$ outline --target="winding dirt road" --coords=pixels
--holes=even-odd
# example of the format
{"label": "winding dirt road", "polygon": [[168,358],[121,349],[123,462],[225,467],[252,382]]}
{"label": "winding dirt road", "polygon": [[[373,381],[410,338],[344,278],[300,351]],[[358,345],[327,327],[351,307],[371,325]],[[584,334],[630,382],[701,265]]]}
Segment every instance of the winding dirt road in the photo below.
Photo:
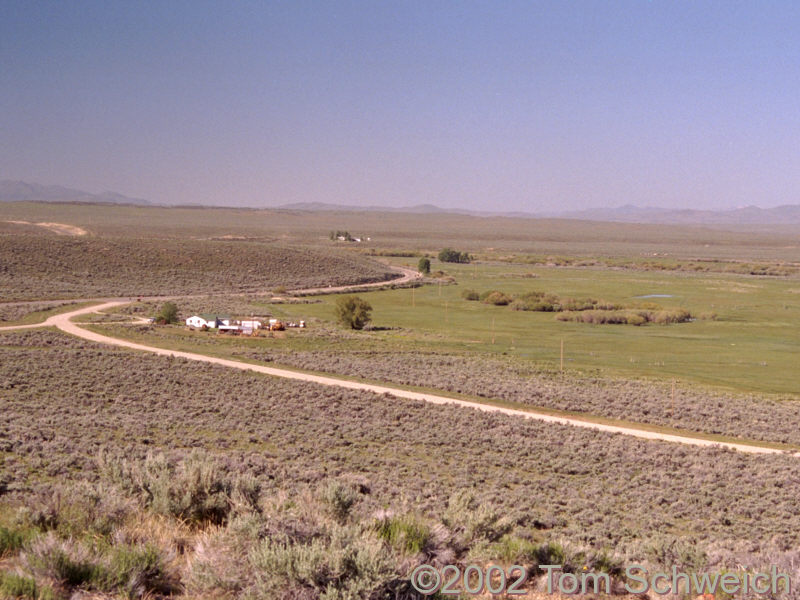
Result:
{"label": "winding dirt road", "polygon": [[380,287],[392,285],[403,284],[413,280],[422,279],[422,274],[415,270],[407,267],[395,266],[393,268],[402,273],[402,277],[389,280],[360,284],[311,288],[292,290],[290,294],[297,295],[306,295],[335,293],[359,290],[366,288]]}
{"label": "winding dirt road", "polygon": [[[379,394],[389,394],[395,397],[438,404],[451,404],[484,412],[491,412],[531,419],[633,436],[641,439],[664,441],[704,447],[716,446],[753,454],[779,454],[787,452],[774,448],[728,442],[719,442],[706,439],[655,432],[629,427],[616,426],[584,420],[550,415],[533,411],[513,409],[474,402],[428,393],[418,392],[403,389],[299,372],[280,368],[257,365],[195,353],[170,350],[136,343],[107,336],[84,329],[70,320],[74,317],[128,304],[128,301],[109,301],[102,304],[89,306],[52,316],[42,323],[18,326],[1,327],[0,330],[18,330],[52,326],[72,335],[94,342],[157,354],[163,356],[171,356],[284,378],[350,389],[367,391]],[[794,452],[791,456],[800,457],[800,452]]]}

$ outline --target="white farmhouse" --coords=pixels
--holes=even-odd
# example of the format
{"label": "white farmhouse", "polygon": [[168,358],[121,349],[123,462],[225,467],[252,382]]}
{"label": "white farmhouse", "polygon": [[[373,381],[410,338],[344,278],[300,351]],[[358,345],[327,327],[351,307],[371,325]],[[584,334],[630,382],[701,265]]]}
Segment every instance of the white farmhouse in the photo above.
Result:
{"label": "white farmhouse", "polygon": [[201,328],[204,326],[209,327],[208,322],[203,318],[199,316],[195,315],[186,319],[186,326],[193,328]]}
{"label": "white farmhouse", "polygon": [[186,319],[186,326],[199,329],[203,327],[212,328],[217,328],[221,326],[226,326],[230,325],[230,318],[226,316],[212,315],[195,315]]}

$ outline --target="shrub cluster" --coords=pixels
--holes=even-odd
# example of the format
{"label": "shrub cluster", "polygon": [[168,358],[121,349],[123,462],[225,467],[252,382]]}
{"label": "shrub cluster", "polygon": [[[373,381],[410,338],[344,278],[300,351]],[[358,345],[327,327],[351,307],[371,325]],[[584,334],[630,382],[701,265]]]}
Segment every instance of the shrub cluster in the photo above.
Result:
{"label": "shrub cluster", "polygon": [[412,250],[398,249],[376,248],[369,248],[362,251],[362,253],[368,256],[395,257],[404,257],[409,258],[422,256],[421,251]]}
{"label": "shrub cluster", "polygon": [[563,298],[556,295],[539,291],[532,291],[517,295],[510,295],[498,290],[490,290],[479,293],[473,290],[463,290],[462,298],[472,301],[479,300],[485,303],[500,306],[510,306],[512,310],[546,312],[557,312],[557,320],[597,324],[618,324],[641,325],[648,323],[666,324],[686,322],[692,319],[692,315],[684,309],[664,309],[654,304],[647,304],[634,308],[590,298],[576,299],[567,297]]}
{"label": "shrub cluster", "polygon": [[483,303],[499,306],[504,306],[510,304],[512,300],[512,297],[502,292],[495,290],[491,290],[480,294],[479,298]]}
{"label": "shrub cluster", "polygon": [[[189,528],[178,513],[163,517],[149,501],[134,490],[145,480],[155,489],[164,483],[148,464],[150,457],[141,462],[117,459],[102,459],[98,484],[79,479],[57,488],[63,501],[53,505],[51,522],[36,521],[27,509],[17,510],[13,528],[30,532],[7,556],[15,559],[16,572],[0,570],[1,597],[47,600],[88,595],[113,595],[126,598],[175,597],[252,597],[324,599],[415,598],[407,577],[418,564],[494,563],[499,558],[520,562],[532,569],[558,556],[570,568],[575,564],[603,567],[591,553],[570,548],[553,541],[535,542],[518,537],[525,528],[463,490],[452,493],[439,512],[425,515],[401,509],[375,511],[367,506],[371,490],[351,477],[331,477],[314,484],[296,486],[259,495],[255,506],[233,506],[224,522],[197,520]],[[129,507],[127,513],[99,510],[85,512],[84,494],[94,486],[103,486],[103,495]],[[215,469],[207,483],[220,489],[237,476],[233,467]],[[184,460],[216,460],[212,455],[194,453]],[[196,466],[177,463],[175,472],[191,473]],[[188,482],[178,480],[172,484],[175,489]],[[28,504],[40,502],[41,498],[28,498]],[[121,468],[109,471],[111,462]]]}
{"label": "shrub cluster", "polygon": [[469,253],[455,250],[451,248],[444,248],[439,252],[438,257],[439,261],[453,263],[470,263],[472,259]]}
{"label": "shrub cluster", "polygon": [[119,456],[100,455],[100,470],[104,477],[122,489],[130,496],[137,498],[141,504],[158,514],[176,517],[186,523],[210,523],[219,524],[225,521],[234,506],[244,509],[255,509],[260,488],[258,482],[251,477],[241,476],[230,478],[215,460],[200,452],[192,452],[177,465],[171,464],[163,454],[148,454],[144,461],[131,461]]}
{"label": "shrub cluster", "polygon": [[647,323],[666,324],[687,322],[692,319],[691,313],[683,309],[641,310],[630,309],[626,310],[585,310],[581,311],[567,310],[556,315],[556,319],[563,321],[569,321],[594,324],[625,324],[639,326]]}
{"label": "shrub cluster", "polygon": [[511,304],[511,309],[516,310],[546,312],[553,312],[561,309],[561,301],[556,295],[536,291],[532,291],[516,296]]}

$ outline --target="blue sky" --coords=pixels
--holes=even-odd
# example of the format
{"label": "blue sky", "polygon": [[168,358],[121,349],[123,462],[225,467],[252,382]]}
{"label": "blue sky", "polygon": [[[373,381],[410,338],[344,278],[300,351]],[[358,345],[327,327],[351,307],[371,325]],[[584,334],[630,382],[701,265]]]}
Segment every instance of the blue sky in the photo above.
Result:
{"label": "blue sky", "polygon": [[111,190],[160,202],[260,206],[312,201],[365,205],[399,206],[426,203],[469,209],[547,211],[633,204],[686,208],[730,208],[749,204],[772,206],[800,201],[800,3],[719,1],[385,2],[41,2],[0,0],[0,177],[66,185],[94,192]]}

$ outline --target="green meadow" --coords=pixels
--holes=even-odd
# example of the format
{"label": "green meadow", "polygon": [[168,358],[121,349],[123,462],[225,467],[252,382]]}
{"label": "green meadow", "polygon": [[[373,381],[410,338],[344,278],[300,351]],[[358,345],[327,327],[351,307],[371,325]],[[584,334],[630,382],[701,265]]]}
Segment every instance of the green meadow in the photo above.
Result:
{"label": "green meadow", "polygon": [[[373,325],[378,328],[400,328],[383,337],[387,344],[417,342],[482,352],[515,355],[552,368],[560,368],[562,340],[564,349],[564,368],[608,374],[695,382],[728,389],[784,394],[797,393],[797,370],[800,341],[800,282],[792,279],[758,278],[735,275],[651,272],[578,268],[538,268],[505,264],[435,265],[434,270],[441,269],[456,279],[454,284],[429,284],[418,288],[377,291],[359,294],[373,306]],[[480,292],[496,289],[513,295],[535,290],[575,298],[591,297],[622,304],[651,303],[666,308],[685,308],[695,315],[715,313],[717,318],[667,325],[598,325],[557,321],[554,313],[515,311],[506,306],[494,306],[461,298],[467,288]],[[272,308],[280,316],[296,319],[313,317],[333,321],[335,296],[321,296],[322,303],[302,305],[279,305]],[[637,298],[651,295],[663,295],[668,297]]]}

